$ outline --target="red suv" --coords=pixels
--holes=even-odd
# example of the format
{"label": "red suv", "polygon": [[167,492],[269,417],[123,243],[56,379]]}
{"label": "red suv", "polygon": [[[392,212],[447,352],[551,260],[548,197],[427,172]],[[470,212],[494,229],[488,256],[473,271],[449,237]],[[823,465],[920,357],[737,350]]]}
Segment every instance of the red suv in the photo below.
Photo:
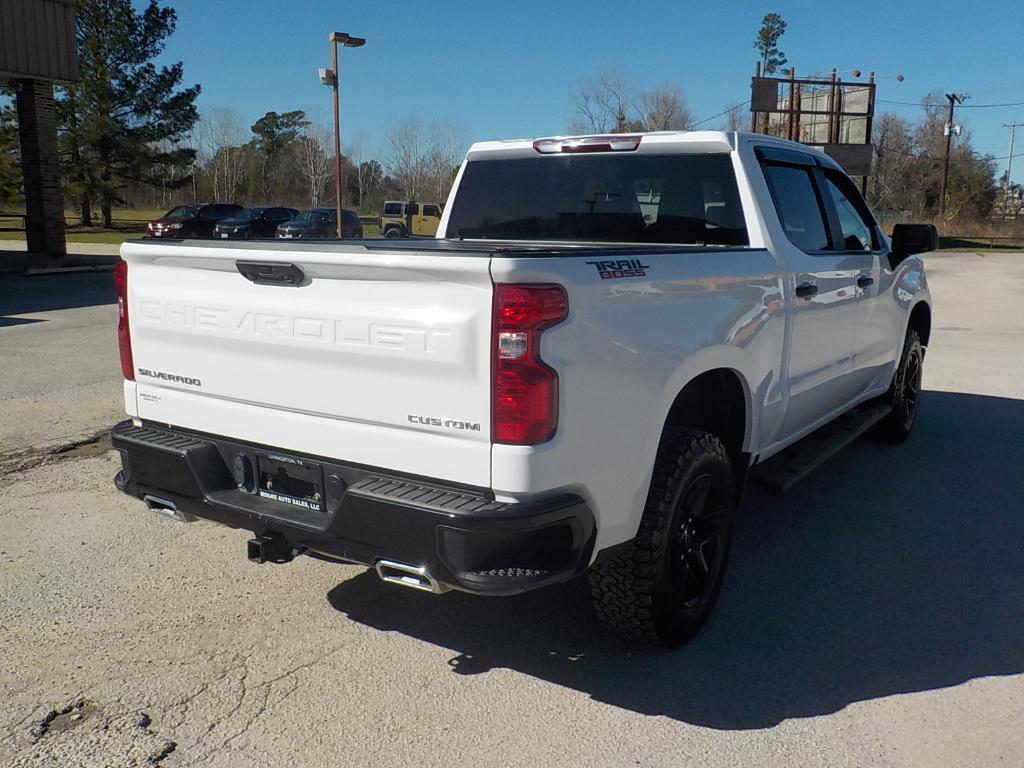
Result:
{"label": "red suv", "polygon": [[222,204],[216,203],[200,204],[179,205],[173,208],[162,217],[151,221],[147,227],[147,237],[191,238],[212,237],[214,228],[219,221],[230,217],[242,210],[242,206],[235,204]]}

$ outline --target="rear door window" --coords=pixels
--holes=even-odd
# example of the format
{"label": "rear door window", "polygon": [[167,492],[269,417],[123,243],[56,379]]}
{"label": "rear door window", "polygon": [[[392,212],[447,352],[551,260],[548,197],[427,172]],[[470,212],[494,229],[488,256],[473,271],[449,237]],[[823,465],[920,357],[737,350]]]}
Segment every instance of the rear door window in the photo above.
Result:
{"label": "rear door window", "polygon": [[881,247],[874,220],[853,183],[846,176],[833,170],[825,170],[824,175],[826,188],[835,210],[841,232],[842,248],[848,251],[872,251]]}
{"label": "rear door window", "polygon": [[405,206],[405,215],[418,215],[419,211],[419,205],[416,203],[407,203]]}
{"label": "rear door window", "polygon": [[426,216],[440,217],[440,211],[438,205],[429,204],[425,204],[423,210],[423,215]]}
{"label": "rear door window", "polygon": [[764,169],[781,223],[789,240],[800,249],[807,252],[823,251],[830,248],[830,244],[824,212],[812,178],[813,168],[809,166],[795,166],[766,163]]}

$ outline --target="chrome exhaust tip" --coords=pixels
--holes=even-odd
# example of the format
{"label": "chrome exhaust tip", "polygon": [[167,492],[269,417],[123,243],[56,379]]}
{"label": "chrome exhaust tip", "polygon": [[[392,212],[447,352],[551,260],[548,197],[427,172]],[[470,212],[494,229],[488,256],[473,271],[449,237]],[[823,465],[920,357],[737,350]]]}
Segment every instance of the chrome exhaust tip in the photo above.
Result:
{"label": "chrome exhaust tip", "polygon": [[382,581],[436,594],[446,592],[449,588],[437,582],[428,572],[426,566],[415,566],[388,560],[378,560],[375,564],[375,570]]}
{"label": "chrome exhaust tip", "polygon": [[142,498],[148,509],[156,512],[162,516],[182,522],[189,523],[196,521],[198,518],[182,511],[178,510],[174,502],[154,495],[146,494]]}

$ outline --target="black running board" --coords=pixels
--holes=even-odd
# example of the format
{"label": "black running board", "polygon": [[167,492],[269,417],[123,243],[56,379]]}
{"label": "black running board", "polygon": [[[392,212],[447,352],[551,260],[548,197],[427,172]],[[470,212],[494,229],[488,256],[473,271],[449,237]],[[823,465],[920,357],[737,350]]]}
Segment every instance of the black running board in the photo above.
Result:
{"label": "black running board", "polygon": [[845,413],[752,469],[751,478],[774,495],[782,495],[810,473],[861,436],[889,414],[892,410],[887,404],[866,404]]}

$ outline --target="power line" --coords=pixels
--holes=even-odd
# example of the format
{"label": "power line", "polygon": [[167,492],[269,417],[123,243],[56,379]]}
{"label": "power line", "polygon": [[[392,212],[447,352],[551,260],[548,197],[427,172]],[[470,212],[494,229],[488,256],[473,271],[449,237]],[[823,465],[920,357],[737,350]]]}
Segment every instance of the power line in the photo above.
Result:
{"label": "power line", "polygon": [[725,115],[734,110],[745,106],[751,103],[749,99],[741,103],[732,106],[719,113],[712,116],[691,124],[691,129],[697,127],[717,118]]}
{"label": "power line", "polygon": [[[1011,103],[985,104],[958,104],[957,109],[992,108],[1007,108],[1011,107],[1024,106],[1024,102],[1013,102]],[[881,99],[875,99],[879,103],[918,107],[923,107],[946,108],[946,104],[933,103],[911,102]]]}
{"label": "power line", "polygon": [[[904,151],[893,148],[887,148],[879,150],[876,144],[876,150],[879,154],[892,153],[920,159],[937,160],[938,158],[933,155]],[[997,161],[1006,160],[1024,156],[1024,152],[1016,153],[1012,155],[998,157],[985,155],[974,150],[970,150],[971,154]]]}

